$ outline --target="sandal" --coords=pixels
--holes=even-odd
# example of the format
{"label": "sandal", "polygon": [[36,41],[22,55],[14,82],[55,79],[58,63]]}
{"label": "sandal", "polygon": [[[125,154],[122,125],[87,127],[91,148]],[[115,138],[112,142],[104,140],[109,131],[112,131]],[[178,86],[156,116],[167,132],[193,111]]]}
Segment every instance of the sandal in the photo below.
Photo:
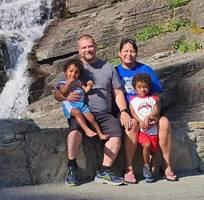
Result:
{"label": "sandal", "polygon": [[165,171],[165,179],[169,181],[178,181],[178,179],[176,175],[174,174],[172,170],[167,168]]}
{"label": "sandal", "polygon": [[124,180],[126,183],[133,184],[137,183],[136,179],[134,175],[135,174],[127,173],[124,175]]}

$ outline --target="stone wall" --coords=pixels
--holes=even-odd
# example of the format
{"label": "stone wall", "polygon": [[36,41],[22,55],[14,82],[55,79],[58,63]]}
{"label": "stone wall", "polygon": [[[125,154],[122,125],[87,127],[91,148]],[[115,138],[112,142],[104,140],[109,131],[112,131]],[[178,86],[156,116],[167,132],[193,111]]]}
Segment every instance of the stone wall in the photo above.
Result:
{"label": "stone wall", "polygon": [[[64,180],[67,170],[66,146],[65,142],[67,129],[40,129],[30,120],[0,120],[1,131],[0,140],[0,186],[15,186],[36,184],[60,182]],[[181,171],[182,173],[189,172],[204,172],[204,151],[203,147],[204,137],[204,123],[202,122],[187,123],[184,127],[182,123],[174,123],[173,125],[174,129],[172,155],[172,166],[177,172]],[[100,167],[103,153],[103,144],[96,138],[94,139],[84,138],[77,161],[79,166],[79,176],[82,181],[93,180],[97,170]],[[121,175],[123,171],[125,162],[123,145],[113,166],[113,170],[116,174]],[[134,165],[134,169],[139,179],[141,178],[142,172],[142,167],[141,150],[139,147],[135,156]]]}

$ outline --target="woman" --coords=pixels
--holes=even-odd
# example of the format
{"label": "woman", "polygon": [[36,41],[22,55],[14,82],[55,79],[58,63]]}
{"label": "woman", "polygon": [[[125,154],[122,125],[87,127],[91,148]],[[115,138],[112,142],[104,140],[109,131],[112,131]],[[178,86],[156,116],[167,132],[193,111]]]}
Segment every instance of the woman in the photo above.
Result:
{"label": "woman", "polygon": [[[117,70],[124,87],[124,92],[128,103],[130,99],[130,96],[135,95],[135,91],[132,85],[132,77],[139,73],[144,73],[148,74],[151,78],[152,82],[151,93],[158,94],[163,91],[161,84],[152,68],[151,68],[145,64],[136,61],[138,50],[138,48],[134,40],[127,38],[123,38],[121,42],[120,47],[119,56],[121,60],[121,64],[116,67]],[[174,181],[178,179],[175,174],[174,174],[170,165],[170,159],[171,137],[171,129],[169,121],[165,116],[161,116],[158,123],[159,129],[159,144],[163,158],[165,178],[170,181]],[[125,145],[126,165],[125,174],[124,179],[125,177],[126,182],[134,183],[136,179],[135,178],[132,165],[137,144],[137,133],[133,133],[133,131],[126,131],[125,140]],[[139,123],[138,126],[139,129]]]}

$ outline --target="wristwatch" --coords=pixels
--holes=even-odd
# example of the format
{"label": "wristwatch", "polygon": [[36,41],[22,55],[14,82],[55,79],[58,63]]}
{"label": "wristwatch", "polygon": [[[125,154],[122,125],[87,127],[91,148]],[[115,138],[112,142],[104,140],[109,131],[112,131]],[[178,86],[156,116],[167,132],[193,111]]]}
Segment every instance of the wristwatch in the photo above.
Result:
{"label": "wristwatch", "polygon": [[120,114],[123,112],[129,113],[129,111],[126,107],[124,110],[123,108],[120,112]]}

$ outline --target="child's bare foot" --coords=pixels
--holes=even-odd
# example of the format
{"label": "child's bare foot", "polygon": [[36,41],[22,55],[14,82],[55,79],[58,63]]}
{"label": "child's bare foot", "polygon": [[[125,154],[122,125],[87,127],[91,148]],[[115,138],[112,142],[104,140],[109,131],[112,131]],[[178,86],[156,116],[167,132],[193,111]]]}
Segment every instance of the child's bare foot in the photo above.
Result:
{"label": "child's bare foot", "polygon": [[98,133],[100,140],[107,140],[109,137],[109,135],[100,133],[99,135]]}
{"label": "child's bare foot", "polygon": [[95,137],[93,136],[99,135],[97,133],[88,128],[85,130],[84,129],[86,136],[91,137]]}

